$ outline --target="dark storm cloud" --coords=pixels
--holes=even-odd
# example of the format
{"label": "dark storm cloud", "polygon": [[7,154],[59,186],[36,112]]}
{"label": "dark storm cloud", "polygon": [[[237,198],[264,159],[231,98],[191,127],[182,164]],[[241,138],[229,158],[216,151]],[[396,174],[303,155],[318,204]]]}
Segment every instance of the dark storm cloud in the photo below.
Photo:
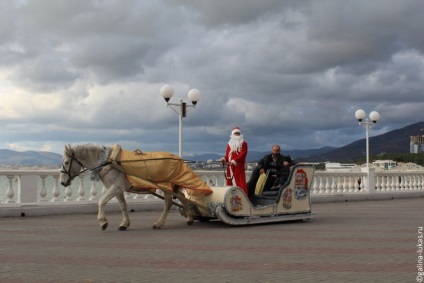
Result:
{"label": "dark storm cloud", "polygon": [[[24,149],[35,145],[61,152],[63,145],[69,142],[120,143],[128,147],[141,147],[145,150],[163,150],[176,152],[178,139],[178,117],[166,105],[158,93],[163,84],[172,84],[175,90],[174,102],[183,99],[188,102],[187,93],[191,88],[199,88],[203,95],[196,108],[190,110],[183,122],[184,153],[222,152],[232,127],[241,126],[251,150],[269,150],[274,143],[280,143],[287,149],[344,145],[364,137],[363,129],[356,124],[354,113],[359,107],[368,112],[378,110],[382,119],[372,133],[378,134],[423,120],[424,95],[422,89],[424,75],[423,38],[421,34],[423,1],[327,1],[234,0],[230,1],[181,0],[144,1],[140,0],[106,1],[88,1],[18,0],[1,2],[0,33],[0,118],[3,131],[14,129],[14,134],[0,139],[0,146]],[[29,142],[45,135],[46,142]],[[23,130],[26,126],[31,128],[30,134]]]}

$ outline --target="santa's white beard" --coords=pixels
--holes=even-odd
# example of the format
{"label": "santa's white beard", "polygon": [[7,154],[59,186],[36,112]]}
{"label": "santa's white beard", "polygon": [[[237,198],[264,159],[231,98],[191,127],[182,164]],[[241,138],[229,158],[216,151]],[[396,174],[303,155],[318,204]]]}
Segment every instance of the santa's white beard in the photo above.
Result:
{"label": "santa's white beard", "polygon": [[244,140],[242,135],[236,136],[237,135],[232,135],[228,143],[230,147],[231,151],[232,152],[236,151],[238,152],[240,151]]}

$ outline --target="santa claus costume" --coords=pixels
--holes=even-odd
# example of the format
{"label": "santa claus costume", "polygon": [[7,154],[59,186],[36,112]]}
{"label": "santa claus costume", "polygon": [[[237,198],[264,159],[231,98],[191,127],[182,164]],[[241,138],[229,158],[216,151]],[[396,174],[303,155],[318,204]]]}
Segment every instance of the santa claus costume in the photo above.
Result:
{"label": "santa claus costume", "polygon": [[231,186],[236,186],[242,188],[245,192],[247,196],[248,193],[246,181],[245,168],[246,158],[248,150],[248,146],[242,135],[239,127],[237,127],[232,130],[229,142],[228,142],[225,156],[220,161],[228,163],[226,174],[226,185]]}

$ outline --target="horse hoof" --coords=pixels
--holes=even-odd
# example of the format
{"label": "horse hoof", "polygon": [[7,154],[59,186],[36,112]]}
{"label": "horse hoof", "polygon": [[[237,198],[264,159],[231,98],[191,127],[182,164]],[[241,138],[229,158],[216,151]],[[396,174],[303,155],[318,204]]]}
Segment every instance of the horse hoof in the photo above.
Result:
{"label": "horse hoof", "polygon": [[105,223],[101,225],[101,228],[104,232],[107,228],[108,224],[106,221]]}
{"label": "horse hoof", "polygon": [[187,223],[187,225],[192,225],[194,222],[194,220],[189,220],[185,223]]}
{"label": "horse hoof", "polygon": [[162,228],[156,225],[153,225],[152,228],[156,230],[158,230]]}
{"label": "horse hoof", "polygon": [[123,226],[121,226],[117,229],[120,231],[126,231],[127,229],[127,227]]}

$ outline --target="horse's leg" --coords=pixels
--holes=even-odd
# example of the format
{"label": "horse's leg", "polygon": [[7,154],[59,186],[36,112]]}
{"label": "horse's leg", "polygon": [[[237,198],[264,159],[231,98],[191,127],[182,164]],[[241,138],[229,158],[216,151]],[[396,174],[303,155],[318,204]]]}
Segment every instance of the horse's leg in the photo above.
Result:
{"label": "horse's leg", "polygon": [[98,205],[98,220],[102,230],[106,230],[107,226],[108,226],[108,222],[105,215],[105,207],[108,202],[114,197],[115,197],[117,193],[112,186],[112,187],[109,188],[105,193],[99,200]]}
{"label": "horse's leg", "polygon": [[186,221],[187,225],[189,225],[193,224],[194,221],[193,216],[192,210],[190,209],[189,204],[186,200],[185,202],[185,197],[184,193],[180,192],[178,192],[179,199],[182,205],[186,215]]}
{"label": "horse's leg", "polygon": [[153,225],[153,229],[160,229],[162,228],[164,224],[170,209],[172,205],[172,195],[170,194],[165,192],[164,195],[164,209],[161,216],[160,217]]}
{"label": "horse's leg", "polygon": [[123,218],[118,230],[123,231],[127,230],[127,229],[130,225],[130,221],[128,212],[127,205],[125,198],[124,193],[120,193],[116,196],[120,204],[122,214]]}
{"label": "horse's leg", "polygon": [[[159,219],[154,223],[153,227],[154,229],[158,229],[162,228],[165,223],[167,217],[172,206],[172,195],[168,193],[164,193],[164,209]],[[186,221],[187,225],[191,225],[194,221],[192,212],[190,208],[189,207],[189,203],[185,201],[185,197],[183,193],[182,192],[178,192],[179,199],[181,202],[186,215]]]}

